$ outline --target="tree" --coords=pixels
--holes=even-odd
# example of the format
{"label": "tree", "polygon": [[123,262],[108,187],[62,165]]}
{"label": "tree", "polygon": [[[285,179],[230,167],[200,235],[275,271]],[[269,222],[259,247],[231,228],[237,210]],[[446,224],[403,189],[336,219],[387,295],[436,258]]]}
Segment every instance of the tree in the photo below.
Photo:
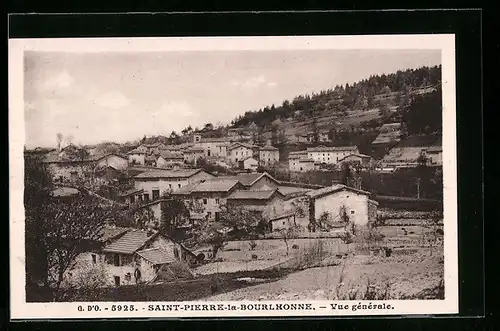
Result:
{"label": "tree", "polygon": [[133,216],[135,227],[136,227],[140,229],[146,229],[149,227],[158,228],[159,226],[159,221],[156,216],[154,212],[151,208],[147,207],[144,207],[140,208],[134,209]]}
{"label": "tree", "polygon": [[206,125],[205,123],[204,130],[207,131],[213,131],[214,127],[212,123],[207,123]]}
{"label": "tree", "polygon": [[60,150],[62,146],[61,146],[63,139],[63,135],[61,133],[57,133],[56,138],[57,146],[58,150]]}
{"label": "tree", "polygon": [[299,229],[296,225],[291,225],[290,227],[282,229],[279,231],[282,239],[284,242],[286,246],[286,254],[288,257],[289,253],[289,241],[293,239],[297,238],[300,230]]}
{"label": "tree", "polygon": [[174,199],[170,199],[161,203],[161,208],[162,214],[162,218],[160,227],[160,231],[175,237],[177,235],[176,230],[177,227],[185,223],[190,218],[190,214],[188,209],[185,204],[182,200]]}
{"label": "tree", "polygon": [[65,272],[74,266],[76,257],[81,253],[85,251],[89,242],[93,242],[100,239],[102,228],[105,226],[106,222],[114,212],[112,208],[107,208],[100,205],[89,196],[82,195],[74,200],[61,203],[49,202],[43,212],[43,218],[42,222],[41,233],[37,233],[41,241],[41,245],[40,249],[44,249],[48,262],[48,269],[49,283],[53,284],[56,295],[59,295],[59,290],[64,278]]}
{"label": "tree", "polygon": [[79,300],[92,301],[92,299],[98,300],[99,299],[97,291],[101,288],[107,285],[107,281],[109,277],[108,269],[103,262],[95,264],[85,262],[83,263],[79,263],[78,267],[71,270],[74,276],[64,281],[64,291],[62,291],[61,295],[58,299],[62,301],[75,301]]}

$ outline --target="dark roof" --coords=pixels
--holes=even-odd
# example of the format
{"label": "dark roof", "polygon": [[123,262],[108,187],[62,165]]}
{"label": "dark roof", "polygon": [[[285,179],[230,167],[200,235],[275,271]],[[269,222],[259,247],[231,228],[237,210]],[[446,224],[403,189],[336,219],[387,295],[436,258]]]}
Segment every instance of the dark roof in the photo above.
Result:
{"label": "dark roof", "polygon": [[183,157],[182,153],[177,152],[166,151],[168,150],[162,150],[159,154],[160,156],[166,160],[167,159],[182,159],[185,157]]}
{"label": "dark roof", "polygon": [[230,176],[222,177],[219,178],[235,179],[239,181],[242,185],[246,186],[250,186],[262,177],[266,176],[275,182],[278,183],[278,181],[272,177],[272,176],[265,172],[263,173],[240,173],[234,176]]}
{"label": "dark roof", "polygon": [[178,195],[188,194],[196,192],[228,192],[240,182],[238,180],[221,178],[215,178],[190,184],[176,190],[171,194]]}
{"label": "dark roof", "polygon": [[188,178],[202,171],[202,169],[182,169],[178,170],[158,170],[148,171],[138,174],[140,175],[135,176],[135,178],[139,179],[143,178],[147,179],[148,178]]}
{"label": "dark roof", "polygon": [[229,146],[228,147],[227,149],[229,150],[240,147],[240,146],[243,147],[250,149],[252,149],[256,147],[258,147],[250,144],[239,142],[235,142]]}
{"label": "dark roof", "polygon": [[121,197],[125,197],[135,194],[144,192],[143,191],[143,189],[138,189],[134,188],[134,189],[127,190],[127,191],[120,194],[119,196]]}
{"label": "dark roof", "polygon": [[153,264],[153,265],[157,265],[170,263],[175,261],[175,259],[166,252],[163,250],[159,248],[152,248],[150,249],[143,250],[135,252],[137,253],[137,254]]}
{"label": "dark roof", "polygon": [[239,190],[232,193],[228,198],[228,199],[235,200],[267,200],[271,198],[276,194],[280,195],[278,196],[283,196],[283,194],[279,192],[279,191],[275,189],[276,190],[257,191],[253,191]]}
{"label": "dark roof", "polygon": [[147,231],[139,230],[131,230],[115,241],[108,245],[102,250],[105,252],[110,252],[128,254],[132,254],[144,246],[147,242],[149,240],[154,237],[156,233],[152,235],[148,236]]}
{"label": "dark roof", "polygon": [[341,146],[329,147],[323,146],[319,146],[317,147],[307,148],[307,152],[319,152],[338,151],[351,151],[356,150],[359,148],[356,146]]}
{"label": "dark roof", "polygon": [[273,146],[267,145],[265,146],[260,148],[261,151],[279,151],[279,149]]}
{"label": "dark roof", "polygon": [[113,226],[106,226],[101,229],[100,234],[100,241],[103,242],[113,239],[125,233],[131,229],[129,228]]}
{"label": "dark roof", "polygon": [[365,195],[370,195],[370,193],[365,191],[360,190],[350,187],[343,185],[333,185],[331,186],[330,186],[312,191],[307,192],[306,195],[313,199],[317,198],[333,193],[339,192],[344,190],[348,190],[354,192]]}

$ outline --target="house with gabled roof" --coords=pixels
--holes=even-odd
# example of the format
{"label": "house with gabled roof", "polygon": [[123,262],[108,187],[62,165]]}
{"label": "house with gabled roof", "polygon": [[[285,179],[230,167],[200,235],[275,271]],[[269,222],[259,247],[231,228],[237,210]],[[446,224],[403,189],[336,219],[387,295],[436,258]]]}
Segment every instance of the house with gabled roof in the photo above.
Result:
{"label": "house with gabled roof", "polygon": [[240,207],[260,214],[265,219],[269,220],[279,215],[284,213],[284,195],[277,189],[269,189],[267,190],[255,190],[251,191],[245,190],[237,190],[227,197],[227,208]]}
{"label": "house with gabled roof", "polygon": [[221,178],[233,179],[238,181],[242,184],[245,189],[250,190],[261,190],[262,188],[271,189],[278,188],[280,182],[266,172],[261,173],[240,173],[236,175],[230,176],[218,177]]}
{"label": "house with gabled roof", "polygon": [[198,220],[204,219],[210,221],[218,221],[221,213],[226,204],[227,198],[231,193],[238,189],[242,189],[243,185],[238,180],[222,178],[211,178],[213,179],[202,180],[198,182],[192,183],[172,192],[172,197],[182,200],[190,211],[191,216]]}
{"label": "house with gabled roof", "polygon": [[181,261],[189,265],[193,265],[196,261],[196,256],[188,249],[183,245],[165,234],[160,234],[158,231],[133,229],[128,231],[121,236],[106,245],[101,252],[110,277],[107,283],[116,286],[148,282],[153,280],[162,266]]}
{"label": "house with gabled roof", "polygon": [[259,151],[259,161],[260,165],[265,166],[270,166],[279,163],[280,153],[279,154],[279,149],[271,145],[267,145],[265,146],[260,148]]}
{"label": "house with gabled roof", "polygon": [[235,142],[231,144],[231,145],[227,147],[227,156],[232,163],[237,165],[239,161],[248,157],[253,156],[254,150],[255,150],[259,147],[253,145],[241,142]]}
{"label": "house with gabled roof", "polygon": [[184,157],[183,153],[179,152],[175,152],[164,150],[163,150],[158,153],[158,155],[156,159],[156,166],[160,168],[170,168],[176,165],[180,166],[184,164]]}
{"label": "house with gabled roof", "polygon": [[259,161],[253,157],[251,156],[249,156],[239,161],[239,168],[241,169],[253,171],[256,171],[259,165]]}

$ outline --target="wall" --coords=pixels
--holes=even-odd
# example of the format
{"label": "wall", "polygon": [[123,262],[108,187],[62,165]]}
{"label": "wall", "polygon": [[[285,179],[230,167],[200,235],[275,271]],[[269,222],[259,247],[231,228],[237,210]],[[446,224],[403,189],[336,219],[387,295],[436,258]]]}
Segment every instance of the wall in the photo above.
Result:
{"label": "wall", "polygon": [[289,170],[293,172],[305,172],[310,171],[315,169],[315,166],[313,162],[301,162],[301,160],[297,159],[290,159],[289,162]]}
{"label": "wall", "polygon": [[358,225],[366,225],[368,221],[368,196],[359,194],[345,190],[314,199],[314,216],[317,220],[324,212],[328,212],[333,217],[334,221],[340,221],[339,212],[341,206],[345,205],[351,221],[353,221]]}
{"label": "wall", "polygon": [[263,176],[248,189],[256,191],[261,189],[265,186],[267,186],[271,189],[274,189],[278,187],[278,184],[277,184],[272,180],[267,177],[268,176]]}
{"label": "wall", "polygon": [[140,178],[142,179],[135,179],[135,189],[143,189],[145,194],[149,194],[150,201],[152,198],[152,190],[160,190],[160,197],[163,193],[173,191],[190,183],[204,179],[214,178],[214,176],[202,171],[188,178],[172,178],[150,179]]}
{"label": "wall", "polygon": [[[283,206],[284,204],[284,213],[288,213],[292,212],[296,214],[295,220],[296,224],[301,227],[305,232],[309,223],[309,202],[308,198],[304,196],[300,196],[295,198],[284,201]],[[301,209],[303,212],[303,214],[298,213],[298,209]]]}
{"label": "wall", "polygon": [[244,169],[256,170],[258,167],[258,161],[252,158],[249,158],[243,162],[244,166]]}
{"label": "wall", "polygon": [[156,163],[157,167],[161,167],[159,168],[165,167],[169,167],[173,165],[183,165],[184,163],[184,158],[180,159],[164,159],[164,158],[160,156],[157,160]]}
{"label": "wall", "polygon": [[279,161],[279,151],[259,151],[259,160],[262,165],[269,165],[280,162]]}
{"label": "wall", "polygon": [[[194,204],[198,207],[203,209],[202,213],[193,213],[199,216],[206,217],[210,211],[210,217],[208,217],[208,221],[214,221],[216,212],[222,212],[222,206],[226,205],[228,193],[226,192],[214,192],[208,193],[196,193],[192,194],[188,197],[184,198],[183,199],[190,210],[194,208],[189,208]],[[206,204],[203,203],[204,199],[206,199]]]}
{"label": "wall", "polygon": [[429,159],[429,163],[433,165],[438,165],[442,166],[443,163],[442,158],[442,152],[436,153],[431,153],[427,152],[427,156]]}
{"label": "wall", "polygon": [[295,225],[295,219],[294,215],[292,215],[287,217],[272,221],[272,230],[273,232],[278,231],[289,228],[293,225]]}
{"label": "wall", "polygon": [[337,164],[339,160],[343,158],[352,154],[359,154],[358,150],[353,151],[349,150],[350,151],[327,151],[323,152],[323,151],[319,152],[313,151],[315,152],[308,152],[308,157],[313,160],[318,162],[332,164]]}

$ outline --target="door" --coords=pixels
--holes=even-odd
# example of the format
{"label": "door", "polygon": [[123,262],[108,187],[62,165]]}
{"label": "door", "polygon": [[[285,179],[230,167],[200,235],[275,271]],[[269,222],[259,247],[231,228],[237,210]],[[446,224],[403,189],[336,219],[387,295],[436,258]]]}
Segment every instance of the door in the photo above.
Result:
{"label": "door", "polygon": [[120,286],[120,277],[118,276],[114,276],[115,287],[116,286]]}
{"label": "door", "polygon": [[120,258],[119,254],[114,254],[113,261],[114,266],[120,266]]}
{"label": "door", "polygon": [[155,200],[159,199],[160,191],[158,190],[153,190],[152,192],[153,200]]}

